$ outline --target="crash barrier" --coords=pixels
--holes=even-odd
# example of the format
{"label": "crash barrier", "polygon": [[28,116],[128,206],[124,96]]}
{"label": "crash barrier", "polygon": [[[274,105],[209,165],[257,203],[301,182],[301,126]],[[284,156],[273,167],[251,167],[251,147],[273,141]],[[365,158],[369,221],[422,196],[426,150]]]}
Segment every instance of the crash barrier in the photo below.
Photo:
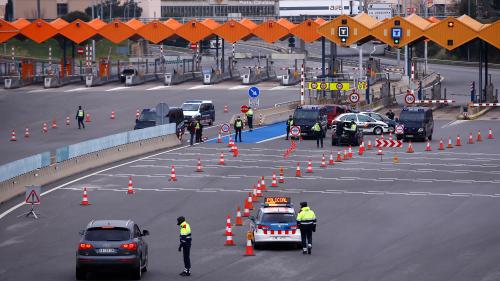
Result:
{"label": "crash barrier", "polygon": [[[48,152],[37,155],[16,161],[0,166],[0,174],[3,180],[0,184],[0,203],[4,202],[24,192],[27,185],[44,185],[97,167],[158,150],[176,146],[181,144],[175,133],[175,124],[166,124],[168,125],[158,126],[164,128],[149,128],[141,130],[126,132],[128,136],[128,141],[119,145],[123,140],[123,136],[110,135],[108,140],[103,140],[109,137],[92,140],[74,145],[73,155],[77,155],[71,158],[69,156],[70,147],[68,145],[64,150],[58,149],[56,153],[60,155],[56,163],[50,164],[50,153]],[[89,153],[79,155],[77,154],[85,152]]]}

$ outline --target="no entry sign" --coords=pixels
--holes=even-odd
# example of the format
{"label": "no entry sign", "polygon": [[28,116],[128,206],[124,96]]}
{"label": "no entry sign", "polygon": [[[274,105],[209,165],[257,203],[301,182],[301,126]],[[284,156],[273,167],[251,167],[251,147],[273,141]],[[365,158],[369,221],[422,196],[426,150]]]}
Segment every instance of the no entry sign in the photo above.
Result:
{"label": "no entry sign", "polygon": [[395,133],[398,134],[402,134],[404,133],[404,129],[403,125],[397,125],[395,128]]}

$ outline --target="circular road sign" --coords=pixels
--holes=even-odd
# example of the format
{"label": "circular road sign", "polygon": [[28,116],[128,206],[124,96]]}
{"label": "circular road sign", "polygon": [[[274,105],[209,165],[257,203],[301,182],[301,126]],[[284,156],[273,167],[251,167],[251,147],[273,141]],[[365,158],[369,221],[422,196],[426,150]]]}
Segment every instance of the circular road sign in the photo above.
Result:
{"label": "circular road sign", "polygon": [[249,108],[247,105],[243,105],[240,107],[240,111],[243,113],[244,113],[248,112]]}
{"label": "circular road sign", "polygon": [[349,99],[351,103],[357,103],[359,101],[360,97],[358,93],[354,92],[353,92],[349,95]]}
{"label": "circular road sign", "polygon": [[404,126],[402,125],[397,125],[395,128],[395,133],[398,134],[403,134],[404,132]]}
{"label": "circular road sign", "polygon": [[311,88],[314,90],[318,88],[318,86],[317,82],[312,82],[311,84]]}
{"label": "circular road sign", "polygon": [[413,104],[415,102],[415,98],[414,94],[410,92],[411,93],[407,93],[405,96],[405,102],[408,104]]}
{"label": "circular road sign", "polygon": [[257,98],[260,94],[260,91],[258,87],[252,86],[254,87],[249,88],[248,93],[249,97],[253,98]]}
{"label": "circular road sign", "polygon": [[78,55],[82,55],[86,52],[84,52],[84,48],[82,47],[78,47],[77,49],[77,53]]}
{"label": "circular road sign", "polygon": [[229,124],[225,123],[221,125],[221,131],[226,133],[227,132],[228,132],[230,127]]}
{"label": "circular road sign", "polygon": [[328,86],[328,83],[324,82],[321,82],[320,85],[320,89],[322,90],[326,90]]}
{"label": "circular road sign", "polygon": [[336,86],[337,90],[339,90],[339,91],[343,89],[343,84],[341,83],[337,83]]}
{"label": "circular road sign", "polygon": [[295,137],[299,137],[300,135],[300,127],[298,126],[293,126],[290,128],[290,132],[291,136]]}

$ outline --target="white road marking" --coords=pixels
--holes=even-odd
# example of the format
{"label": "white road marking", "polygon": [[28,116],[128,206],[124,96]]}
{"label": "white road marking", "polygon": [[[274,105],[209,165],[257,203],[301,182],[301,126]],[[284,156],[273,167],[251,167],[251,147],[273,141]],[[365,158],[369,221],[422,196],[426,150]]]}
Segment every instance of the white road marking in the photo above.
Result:
{"label": "white road marking", "polygon": [[47,91],[50,89],[36,89],[38,90],[33,90],[27,92],[29,93],[35,93]]}
{"label": "white road marking", "polygon": [[230,90],[236,90],[241,89],[249,87],[245,85],[236,85],[238,86],[234,86],[230,88],[228,89]]}
{"label": "white road marking", "polygon": [[115,91],[123,90],[132,88],[133,87],[119,86],[121,87],[117,87],[105,90],[106,92]]}
{"label": "white road marking", "polygon": [[146,89],[146,91],[162,90],[163,89],[171,87],[172,86],[166,85],[161,85],[159,86],[158,86]]}
{"label": "white road marking", "polygon": [[188,90],[204,89],[205,88],[211,87],[214,85],[199,85],[195,86],[188,88]]}
{"label": "white road marking", "polygon": [[442,126],[441,128],[451,127],[454,126],[467,122],[471,121],[469,120],[453,120],[455,121],[450,121],[450,122]]}
{"label": "white road marking", "polygon": [[71,92],[84,91],[90,89],[90,87],[81,87],[77,88],[66,90],[63,92]]}
{"label": "white road marking", "polygon": [[268,139],[263,140],[255,143],[258,143],[256,144],[263,143],[269,141],[271,141],[277,139],[282,138],[286,136],[286,134],[282,134],[284,135],[281,135]]}
{"label": "white road marking", "polygon": [[275,86],[275,87],[268,89],[271,91],[277,90],[281,90],[291,87],[289,86]]}

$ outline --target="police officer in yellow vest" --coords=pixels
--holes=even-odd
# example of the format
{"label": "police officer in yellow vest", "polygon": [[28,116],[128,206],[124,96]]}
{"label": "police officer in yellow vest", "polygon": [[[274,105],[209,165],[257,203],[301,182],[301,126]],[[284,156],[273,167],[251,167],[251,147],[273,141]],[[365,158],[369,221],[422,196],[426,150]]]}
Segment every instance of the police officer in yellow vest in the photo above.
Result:
{"label": "police officer in yellow vest", "polygon": [[76,115],[75,119],[76,118],[78,122],[78,129],[81,129],[82,126],[84,130],[85,129],[85,125],[83,121],[84,121],[85,113],[81,106],[79,106]]}
{"label": "police officer in yellow vest", "polygon": [[293,125],[293,120],[292,115],[290,115],[288,120],[287,121],[286,136],[286,140],[288,140],[290,132],[291,125],[292,127]]}
{"label": "police officer in yellow vest", "polygon": [[312,232],[316,232],[316,222],[317,222],[315,213],[308,206],[307,202],[300,202],[301,210],[297,216],[297,223],[299,228],[301,232],[301,238],[302,242],[303,254],[311,254],[312,250]]}
{"label": "police officer in yellow vest", "polygon": [[247,122],[249,129],[249,131],[253,131],[253,117],[254,113],[252,107],[249,107],[248,111],[246,112]]}
{"label": "police officer in yellow vest", "polygon": [[321,148],[323,148],[323,136],[324,134],[323,129],[320,124],[319,120],[317,120],[315,124],[312,126],[311,130],[312,130],[317,143],[317,148],[319,148],[321,142]]}
{"label": "police officer in yellow vest", "polygon": [[195,129],[196,143],[198,143],[202,142],[202,138],[203,126],[201,123],[201,119],[200,117],[196,117],[195,125]]}
{"label": "police officer in yellow vest", "polygon": [[243,122],[239,115],[237,117],[234,123],[235,135],[235,142],[238,142],[238,135],[239,137],[239,142],[242,142],[241,137],[243,126]]}
{"label": "police officer in yellow vest", "polygon": [[188,224],[183,216],[177,218],[177,224],[180,228],[180,244],[178,250],[180,253],[182,250],[183,254],[184,266],[185,266],[184,271],[179,275],[184,276],[190,276],[191,272],[190,271],[191,266],[190,259],[190,251],[192,238],[191,237],[191,229],[189,224]]}

